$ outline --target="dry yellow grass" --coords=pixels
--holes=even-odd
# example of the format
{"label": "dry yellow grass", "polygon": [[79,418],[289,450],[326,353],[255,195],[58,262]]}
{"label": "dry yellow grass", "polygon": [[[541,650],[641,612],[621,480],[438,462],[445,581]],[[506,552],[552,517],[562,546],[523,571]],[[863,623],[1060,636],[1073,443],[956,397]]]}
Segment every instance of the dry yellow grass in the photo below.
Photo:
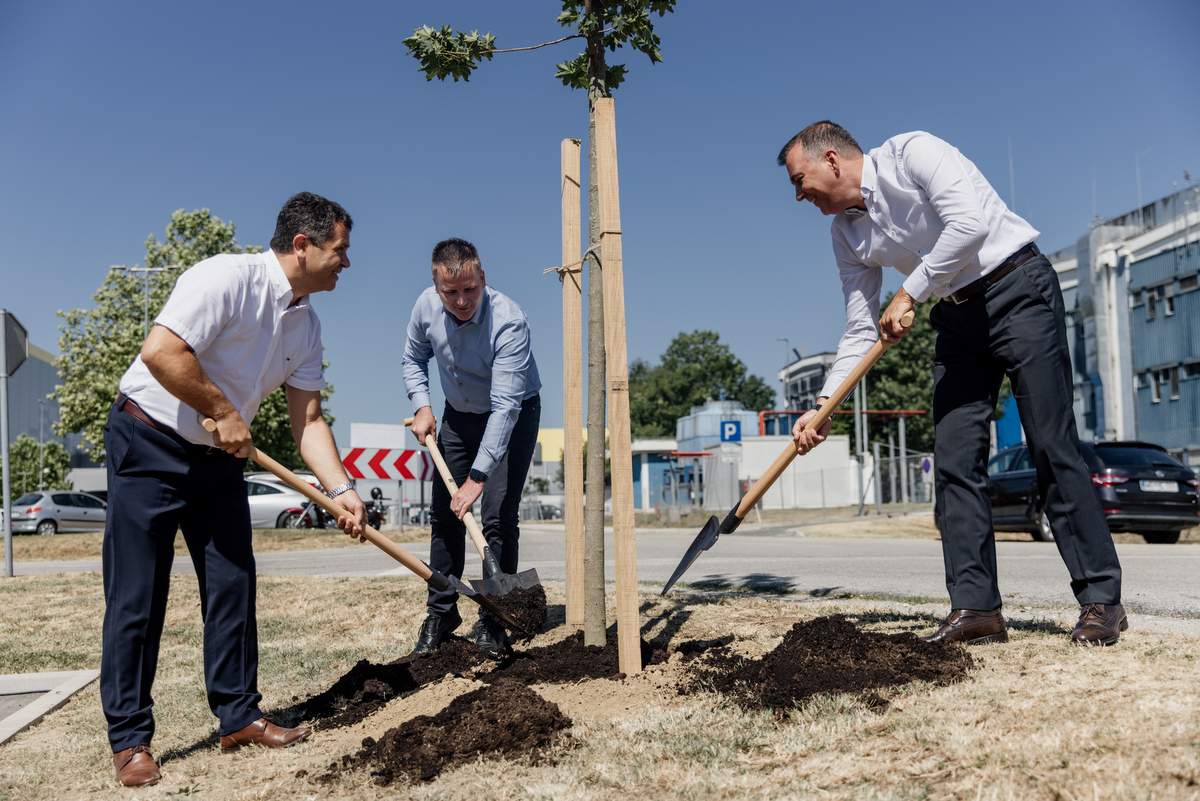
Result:
{"label": "dry yellow grass", "polygon": [[[163,758],[164,781],[151,789],[121,792],[113,782],[95,684],[48,718],[0,748],[0,799],[211,798],[402,798],[474,801],[489,799],[1021,799],[1195,799],[1200,797],[1200,637],[1155,632],[1133,615],[1133,627],[1114,649],[1071,648],[1060,626],[1071,614],[1018,622],[1010,644],[972,649],[980,668],[964,683],[948,687],[914,685],[891,694],[888,708],[874,711],[850,697],[821,697],[783,720],[734,708],[715,696],[677,696],[678,657],[624,682],[590,681],[567,687],[535,687],[574,720],[575,747],[560,751],[553,765],[476,762],[445,774],[429,785],[377,788],[365,774],[350,774],[327,786],[310,781],[335,759],[411,716],[435,712],[474,683],[466,679],[447,680],[389,705],[352,728],[318,731],[309,742],[283,752],[251,751],[223,757],[208,739],[215,725],[203,698],[198,601],[192,580],[175,577],[156,686],[157,754]],[[408,651],[422,612],[422,586],[409,578],[260,578],[260,682],[268,709],[324,689],[360,658],[388,661]],[[23,577],[1,582],[0,672],[96,666],[102,601],[98,575]],[[739,650],[758,654],[774,646],[795,620],[840,611],[859,616],[870,627],[891,631],[927,629],[933,619],[905,604],[868,601],[788,600],[684,593],[668,602],[647,595],[643,612],[648,636],[668,627],[676,641],[737,634]],[[561,586],[550,586],[551,603],[561,602]],[[545,642],[564,635],[561,629],[538,638]]]}
{"label": "dry yellow grass", "polygon": [[[61,533],[53,536],[23,535],[13,537],[14,559],[18,561],[100,559],[103,534],[99,532],[76,533]],[[318,549],[350,546],[356,544],[339,531],[327,530],[256,529],[253,533],[253,548],[257,552]],[[404,531],[387,531],[384,535],[396,543],[421,541],[429,538],[428,528],[406,527]],[[187,551],[182,535],[176,537],[175,553],[183,556]]]}

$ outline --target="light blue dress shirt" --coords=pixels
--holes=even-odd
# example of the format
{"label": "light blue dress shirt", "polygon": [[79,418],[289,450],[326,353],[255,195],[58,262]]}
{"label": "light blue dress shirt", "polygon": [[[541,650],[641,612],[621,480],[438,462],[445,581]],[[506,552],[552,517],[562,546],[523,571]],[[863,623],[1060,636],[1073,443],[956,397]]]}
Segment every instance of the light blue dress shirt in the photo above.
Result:
{"label": "light blue dress shirt", "polygon": [[521,410],[523,401],[539,393],[541,386],[538,370],[532,351],[528,320],[522,310],[512,299],[488,286],[476,312],[469,321],[461,323],[445,309],[435,288],[431,286],[420,295],[412,310],[403,360],[404,379],[414,412],[430,404],[428,362],[436,356],[441,386],[448,404],[458,412],[491,413],[473,469],[488,474],[506,455],[511,434]]}

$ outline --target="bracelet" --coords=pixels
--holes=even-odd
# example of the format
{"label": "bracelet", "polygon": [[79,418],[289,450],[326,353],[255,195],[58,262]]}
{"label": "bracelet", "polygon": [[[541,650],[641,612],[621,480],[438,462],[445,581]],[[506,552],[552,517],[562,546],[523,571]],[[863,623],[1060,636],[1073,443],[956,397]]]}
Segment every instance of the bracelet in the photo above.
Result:
{"label": "bracelet", "polygon": [[356,483],[354,479],[351,479],[347,482],[323,493],[329,498],[333,499],[346,492],[356,488]]}

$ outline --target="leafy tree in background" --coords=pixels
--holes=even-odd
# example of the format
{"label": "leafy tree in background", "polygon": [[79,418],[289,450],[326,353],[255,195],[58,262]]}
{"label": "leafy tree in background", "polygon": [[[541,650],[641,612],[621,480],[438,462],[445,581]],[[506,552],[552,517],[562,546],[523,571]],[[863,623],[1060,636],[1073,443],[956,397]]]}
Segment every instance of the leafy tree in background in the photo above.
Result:
{"label": "leafy tree in background", "polygon": [[[104,459],[103,428],[121,377],[138,353],[144,339],[145,273],[135,274],[113,266],[93,296],[93,307],[61,311],[58,369],[62,381],[52,395],[59,403],[60,419],[55,425],[56,433],[80,432],[84,437],[88,454],[98,462]],[[207,209],[190,211],[178,210],[172,214],[161,243],[153,234],[145,241],[145,267],[162,268],[162,272],[149,273],[149,318],[151,322],[164,305],[182,271],[219,253],[259,252],[257,246],[241,247],[235,239],[235,223],[222,221]],[[264,399],[251,428],[256,444],[289,467],[300,467],[301,461],[293,441],[282,388]],[[327,401],[334,389],[328,385],[322,395]]]}
{"label": "leafy tree in background", "polygon": [[70,467],[70,457],[67,450],[62,443],[52,440],[45,442],[44,461],[44,475],[39,479],[39,466],[42,462],[41,447],[38,440],[26,434],[22,434],[12,441],[9,448],[10,460],[10,478],[12,495],[10,500],[14,500],[27,492],[42,489],[70,489],[71,485],[67,478]]}
{"label": "leafy tree in background", "polygon": [[716,331],[698,330],[688,333],[680,333],[671,342],[656,366],[639,359],[632,363],[630,369],[630,397],[631,419],[635,436],[674,436],[677,419],[688,414],[693,406],[700,405],[710,399],[722,398],[739,401],[748,409],[757,411],[772,408],[776,394],[761,377],[748,374],[746,366],[720,339]]}

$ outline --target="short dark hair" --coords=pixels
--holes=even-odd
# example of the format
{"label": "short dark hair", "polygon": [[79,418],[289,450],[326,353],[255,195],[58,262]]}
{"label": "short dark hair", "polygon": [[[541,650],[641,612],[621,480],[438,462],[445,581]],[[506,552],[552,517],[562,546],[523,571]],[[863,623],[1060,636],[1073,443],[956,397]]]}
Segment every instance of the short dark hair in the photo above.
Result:
{"label": "short dark hair", "polygon": [[431,259],[433,267],[443,266],[452,278],[457,278],[465,267],[473,265],[476,269],[482,269],[482,264],[476,247],[469,241],[459,238],[449,238],[436,244],[433,250]]}
{"label": "short dark hair", "polygon": [[840,153],[861,154],[862,149],[850,133],[843,127],[829,120],[821,120],[807,126],[788,140],[777,156],[777,165],[785,166],[787,154],[796,144],[801,144],[810,155],[817,155],[831,149],[836,150]]}
{"label": "short dark hair", "polygon": [[351,216],[340,204],[310,192],[299,192],[285,202],[278,215],[275,231],[270,243],[271,249],[278,253],[291,253],[293,249],[293,240],[296,235],[303,234],[315,245],[320,246],[333,236],[337,223],[343,223],[348,233],[352,229],[353,223]]}

